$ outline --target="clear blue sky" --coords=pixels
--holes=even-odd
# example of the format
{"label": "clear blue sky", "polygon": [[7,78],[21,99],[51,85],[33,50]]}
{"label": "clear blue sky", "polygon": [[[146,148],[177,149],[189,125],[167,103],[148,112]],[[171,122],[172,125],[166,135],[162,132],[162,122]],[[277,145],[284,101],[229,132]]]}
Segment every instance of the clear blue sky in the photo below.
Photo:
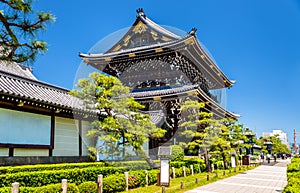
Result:
{"label": "clear blue sky", "polygon": [[[94,44],[106,36],[120,29],[131,26],[136,16],[135,10],[140,7],[144,9],[148,17],[159,24],[176,27],[187,32],[194,27],[198,28],[197,35],[200,41],[207,47],[219,66],[228,77],[238,82],[231,89],[227,90],[227,106],[228,110],[242,115],[239,121],[252,129],[260,136],[263,131],[270,131],[274,129],[281,129],[287,132],[291,143],[294,128],[300,132],[300,115],[299,111],[300,85],[300,0],[253,0],[249,1],[233,0],[192,0],[186,1],[162,0],[131,0],[105,1],[93,0],[83,1],[39,0],[34,8],[50,11],[56,16],[57,20],[54,24],[48,26],[48,30],[42,35],[43,39],[48,42],[49,51],[44,55],[40,56],[34,65],[34,73],[40,80],[69,89],[73,88],[75,74],[81,62],[77,52],[87,53]],[[300,142],[300,135],[296,141]]]}

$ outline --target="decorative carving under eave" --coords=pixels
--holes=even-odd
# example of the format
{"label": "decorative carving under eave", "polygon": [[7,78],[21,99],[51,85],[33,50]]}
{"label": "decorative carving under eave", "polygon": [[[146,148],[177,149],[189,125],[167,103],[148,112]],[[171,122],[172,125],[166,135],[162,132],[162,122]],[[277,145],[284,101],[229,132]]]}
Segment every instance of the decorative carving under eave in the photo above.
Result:
{"label": "decorative carving under eave", "polygon": [[139,21],[135,26],[133,30],[132,31],[136,34],[140,34],[147,31],[147,27],[148,28],[143,22]]}

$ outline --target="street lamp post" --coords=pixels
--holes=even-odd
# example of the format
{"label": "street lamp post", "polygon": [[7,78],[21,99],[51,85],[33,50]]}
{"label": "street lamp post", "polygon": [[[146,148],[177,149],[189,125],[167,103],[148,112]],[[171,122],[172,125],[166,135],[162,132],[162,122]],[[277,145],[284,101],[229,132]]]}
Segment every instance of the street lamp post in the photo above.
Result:
{"label": "street lamp post", "polygon": [[265,142],[264,141],[264,145],[266,145],[266,148],[268,152],[267,157],[268,163],[270,163],[271,152],[272,150],[272,145],[273,143],[269,140]]}
{"label": "street lamp post", "polygon": [[[253,144],[253,137],[256,135],[248,128],[247,127],[244,133],[244,134],[248,139],[249,140],[245,143],[251,144],[251,147]],[[247,155],[252,154],[253,154],[253,150],[252,147],[251,148],[246,148],[246,153]]]}
{"label": "street lamp post", "polygon": [[263,143],[267,146],[267,150],[269,154],[271,154],[272,148],[272,142],[268,140],[269,141],[267,141]]}

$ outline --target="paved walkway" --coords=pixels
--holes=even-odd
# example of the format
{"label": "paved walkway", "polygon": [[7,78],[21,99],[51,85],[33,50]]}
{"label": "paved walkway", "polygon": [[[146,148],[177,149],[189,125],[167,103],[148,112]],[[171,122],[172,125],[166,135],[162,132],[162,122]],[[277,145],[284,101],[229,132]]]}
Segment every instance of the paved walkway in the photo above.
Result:
{"label": "paved walkway", "polygon": [[252,170],[247,171],[231,177],[194,189],[186,192],[187,193],[279,193],[285,187],[287,183],[286,172],[286,167],[290,160],[278,160],[277,164],[271,163],[270,165],[264,164]]}

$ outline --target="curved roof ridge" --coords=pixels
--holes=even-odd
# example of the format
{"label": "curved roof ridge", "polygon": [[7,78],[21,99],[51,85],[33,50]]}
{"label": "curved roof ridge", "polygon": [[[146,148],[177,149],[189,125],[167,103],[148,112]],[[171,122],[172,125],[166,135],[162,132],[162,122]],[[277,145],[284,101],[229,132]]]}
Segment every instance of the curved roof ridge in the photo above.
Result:
{"label": "curved roof ridge", "polygon": [[165,34],[174,38],[175,39],[181,39],[182,37],[177,35],[174,33],[159,25],[153,21],[149,18],[145,16],[146,17],[144,17],[140,15],[139,14],[140,19],[145,22],[152,26],[155,30],[156,29],[161,32]]}
{"label": "curved roof ridge", "polygon": [[64,88],[54,85],[35,79],[31,79],[26,77],[21,76],[8,72],[1,70],[0,71],[0,76],[4,76],[20,81],[30,83],[32,83],[38,86],[50,89],[55,90],[62,92],[69,92],[69,90],[65,88]]}
{"label": "curved roof ridge", "polygon": [[35,80],[37,80],[37,78],[32,74],[32,70],[31,67],[27,66],[14,62],[10,62],[2,60],[0,60],[0,70],[3,71],[13,74],[23,77]]}

